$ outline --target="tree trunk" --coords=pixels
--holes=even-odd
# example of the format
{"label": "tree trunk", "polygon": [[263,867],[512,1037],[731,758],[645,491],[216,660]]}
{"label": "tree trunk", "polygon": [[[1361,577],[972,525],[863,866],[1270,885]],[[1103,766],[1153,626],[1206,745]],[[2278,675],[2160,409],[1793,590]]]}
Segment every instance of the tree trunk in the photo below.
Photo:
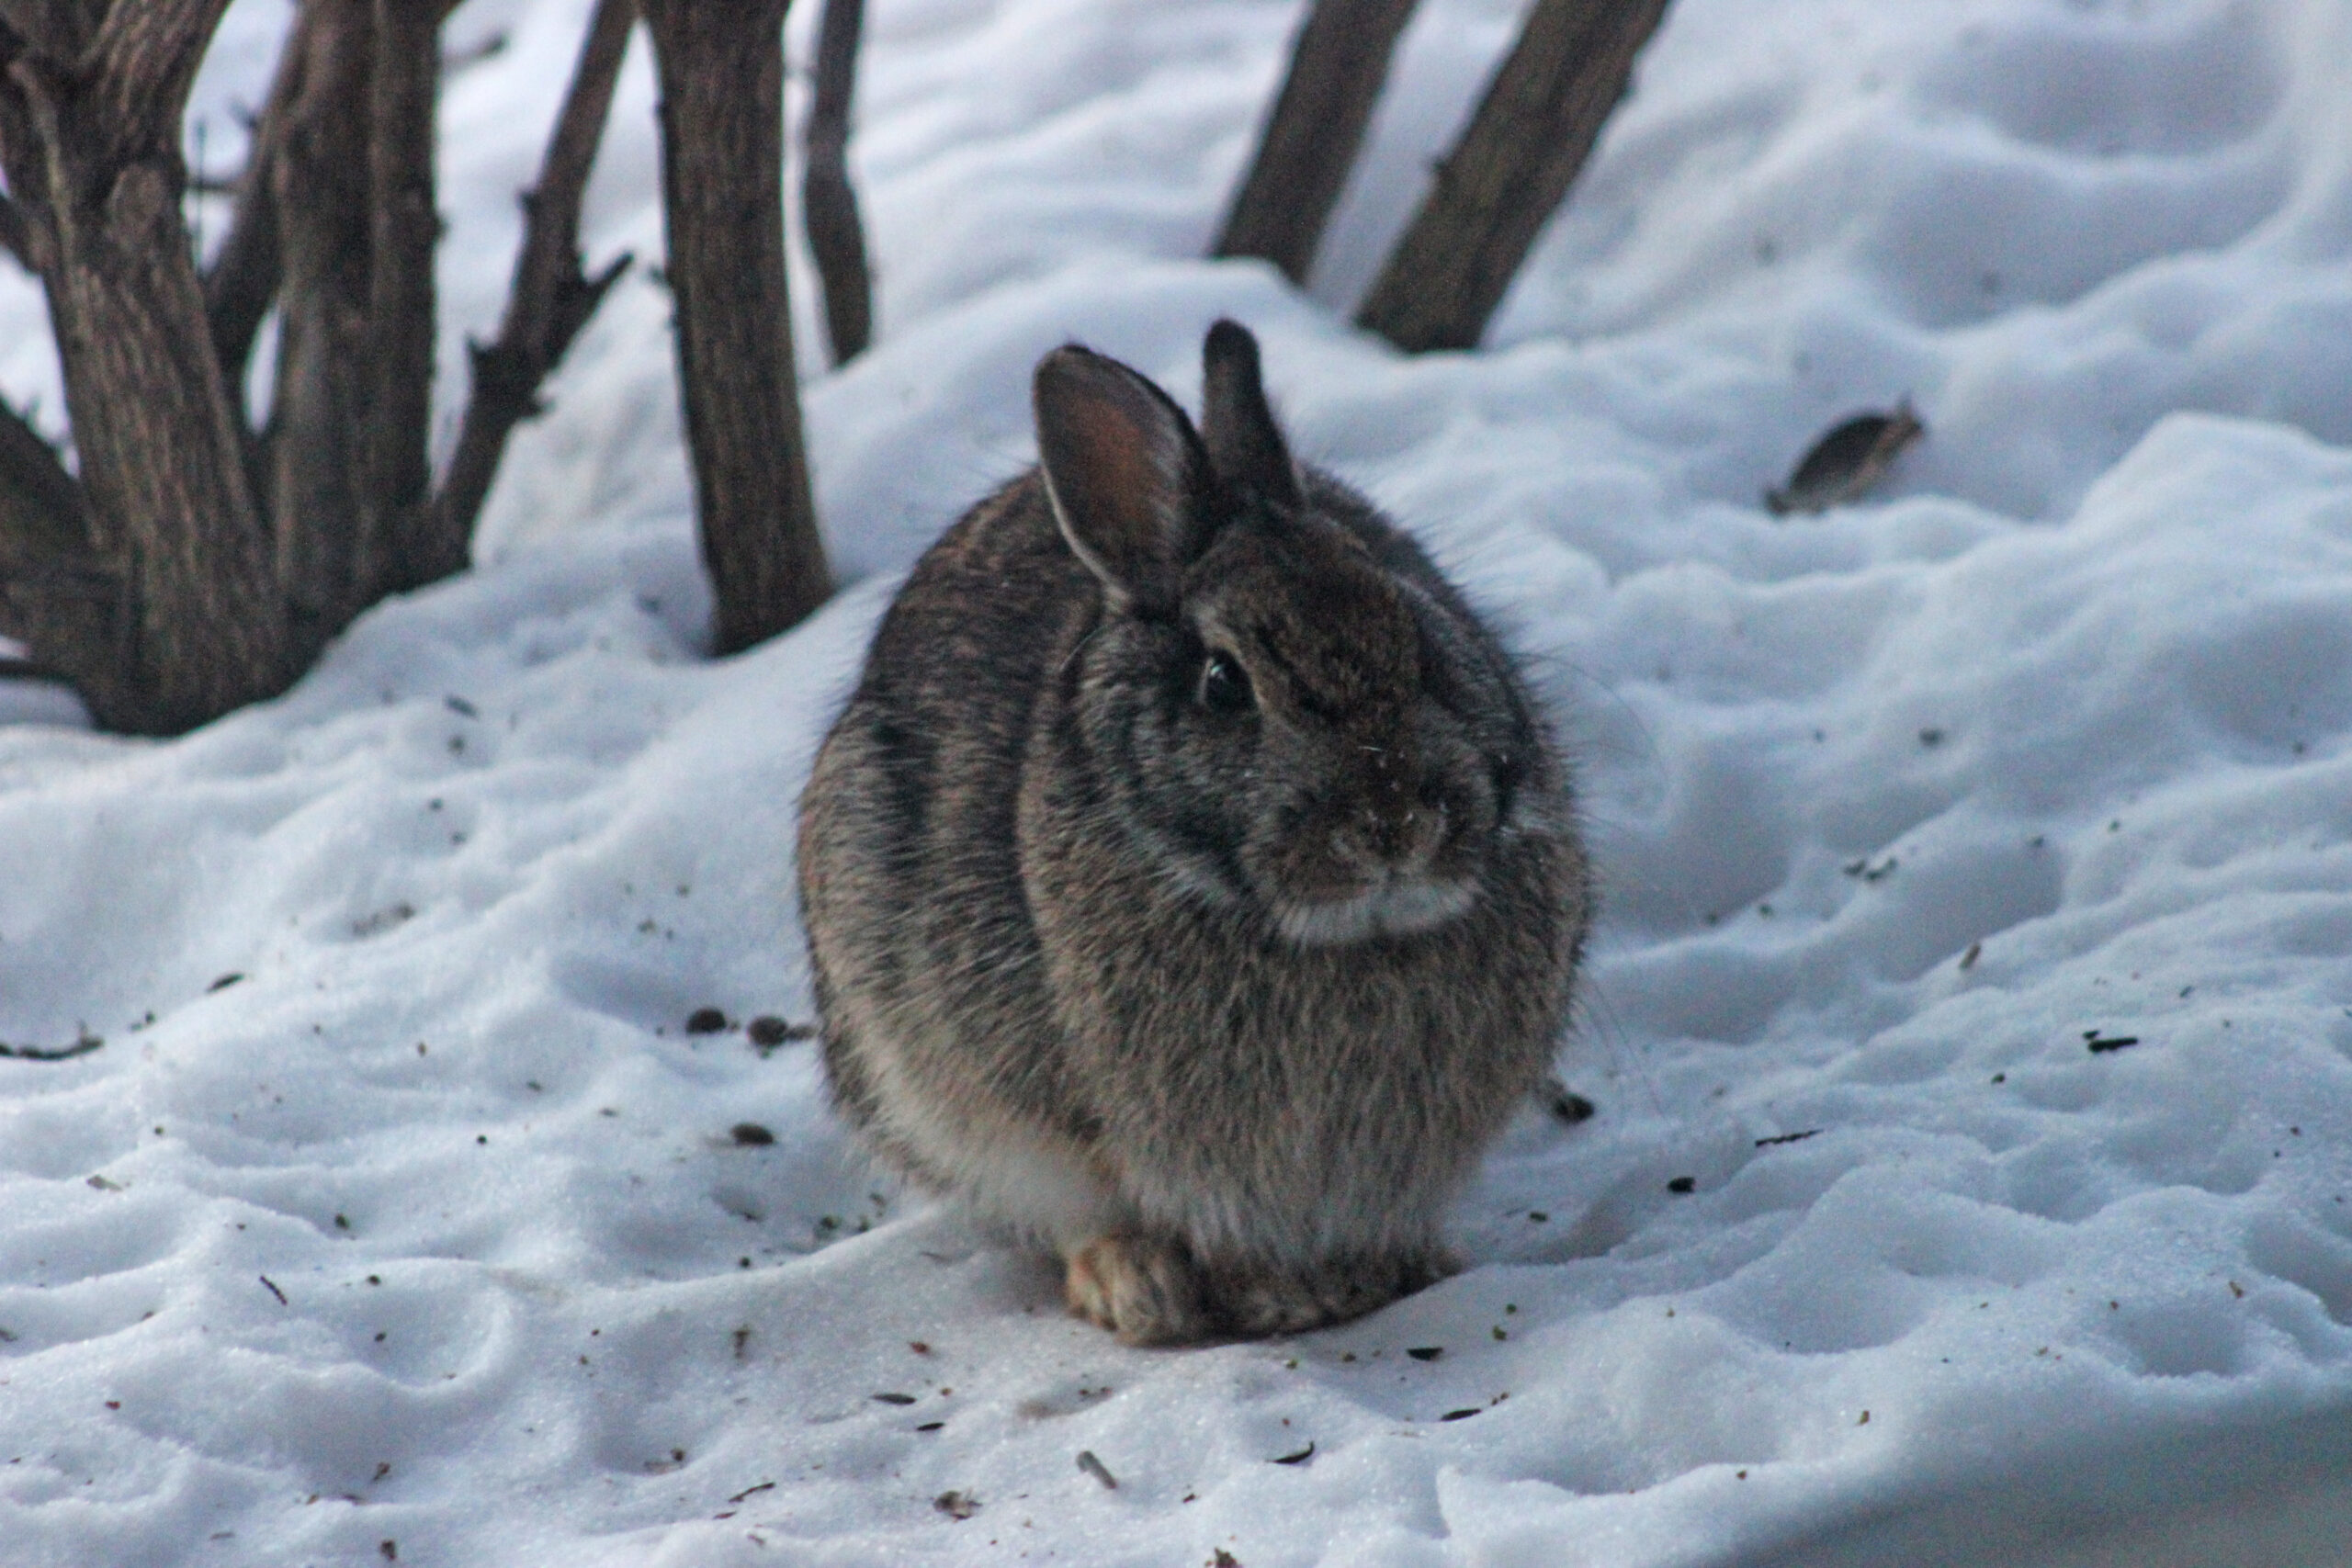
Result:
{"label": "tree trunk", "polygon": [[265,172],[272,186],[279,267],[279,330],[270,420],[264,440],[277,577],[290,615],[297,658],[305,663],[357,613],[361,433],[368,390],[370,285],[369,162],[366,116],[354,108],[368,102],[374,30],[368,10],[353,0],[304,0],[302,21],[288,47],[304,50],[288,67],[297,77],[268,135],[273,153]]}
{"label": "tree trunk", "polygon": [[435,198],[435,114],[443,0],[372,0],[375,30],[368,118],[370,374],[364,425],[365,476],[354,612],[387,595],[443,579],[465,569],[469,541],[439,526],[442,518],[429,506],[431,395],[435,355],[434,260],[441,227]]}
{"label": "tree trunk", "polygon": [[725,655],[749,647],[800,620],[831,592],[802,446],[786,277],[781,189],[783,52],[780,28],[788,0],[642,0],[659,73],[668,277],[673,299],[679,372],[695,469],[704,557],[716,591],[715,650]]}
{"label": "tree trunk", "polygon": [[[117,619],[114,674],[83,686],[100,721],[119,728],[172,732],[281,689],[289,673],[285,622],[234,412],[228,401],[179,209],[186,176],[176,144],[180,110],[200,51],[227,0],[158,0],[112,6],[85,41],[53,30],[48,41],[74,47],[71,73],[48,53],[18,52],[6,72],[14,104],[5,124],[10,186],[44,210],[43,274],[80,463],[85,536],[98,558],[119,564],[126,613]],[[80,682],[101,650],[70,661],[39,650]]]}
{"label": "tree trunk", "polygon": [[804,136],[803,215],[807,233],[822,283],[828,334],[833,365],[840,366],[865,350],[871,337],[871,286],[863,231],[845,159],[864,0],[826,0],[820,33],[813,102]]}
{"label": "tree trunk", "polygon": [[[449,536],[430,500],[429,433],[435,349],[433,259],[439,234],[432,167],[440,0],[306,0],[275,105],[283,118],[256,132],[256,157],[266,152],[279,284],[280,332],[270,427],[265,440],[278,577],[289,607],[297,660],[304,665],[356,615],[387,595],[448,576],[466,565],[467,538]],[[243,243],[241,223],[222,253]]]}
{"label": "tree trunk", "polygon": [[[351,617],[383,595],[457,570],[506,431],[537,407],[536,391],[619,270],[580,276],[577,212],[628,26],[627,0],[605,0],[547,160],[502,344],[481,353],[502,369],[467,414],[475,456],[456,491],[430,492],[428,441],[434,339],[432,147],[438,26],[455,0],[304,0],[240,182],[235,218],[212,278],[199,285],[183,218],[179,130],[189,83],[228,0],[0,0],[0,243],[42,277],[63,374],[78,478],[20,417],[0,406],[0,630],[30,645],[33,667],[70,681],[106,728],[175,734],[282,688]],[[255,332],[276,299],[282,325],[270,427],[257,437],[245,426],[238,391]],[[780,115],[770,113],[768,146],[721,141],[714,155],[765,156],[770,210],[779,204]]]}
{"label": "tree trunk", "polygon": [[1408,351],[1474,347],[1544,223],[1559,204],[1628,83],[1634,54],[1661,21],[1668,0],[1538,0],[1513,51],[1503,63],[1456,148],[1438,167],[1430,193],[1357,311],[1356,321]]}
{"label": "tree trunk", "polygon": [[1305,287],[1322,232],[1345,185],[1385,78],[1396,39],[1412,14],[1415,0],[1315,0],[1296,39],[1288,74],[1265,129],[1255,160],[1234,199],[1211,254],[1219,257],[1256,256],[1272,262],[1295,285]]}

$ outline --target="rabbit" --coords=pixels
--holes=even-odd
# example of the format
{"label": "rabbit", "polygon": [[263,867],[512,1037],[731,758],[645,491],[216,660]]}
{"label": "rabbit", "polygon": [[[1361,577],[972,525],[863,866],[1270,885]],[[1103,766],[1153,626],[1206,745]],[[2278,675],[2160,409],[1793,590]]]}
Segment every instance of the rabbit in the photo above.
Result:
{"label": "rabbit", "polygon": [[1566,1016],[1593,898],[1566,768],[1507,651],[1414,541],[1335,478],[1294,462],[1263,393],[1256,339],[1227,320],[1206,333],[1202,425],[1136,370],[1073,344],[1046,354],[1034,374],[1039,464],[976,505],[923,555],[879,625],[857,687],[820,750],[800,807],[797,871],[831,1096],[871,1152],[917,1182],[1060,1257],[1070,1309],[1136,1346],[1295,1333],[1362,1314],[1456,1270],[1442,1233],[1445,1212],[1516,1108],[1543,1083]]}

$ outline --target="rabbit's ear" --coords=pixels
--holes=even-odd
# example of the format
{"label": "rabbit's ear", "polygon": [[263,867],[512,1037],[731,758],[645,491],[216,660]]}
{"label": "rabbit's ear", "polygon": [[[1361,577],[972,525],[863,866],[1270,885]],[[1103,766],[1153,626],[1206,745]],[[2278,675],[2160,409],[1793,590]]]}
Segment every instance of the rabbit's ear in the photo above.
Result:
{"label": "rabbit's ear", "polygon": [[1205,546],[1215,525],[1214,486],[1205,452],[1182,411],[1154,385],[1126,366],[1072,344],[1046,355],[1035,372],[1034,400],[1041,463],[1056,520],[1074,553],[1103,583],[1114,608],[1156,618],[1175,614],[1184,570]]}
{"label": "rabbit's ear", "polygon": [[1252,333],[1236,322],[1223,318],[1211,326],[1204,344],[1204,387],[1202,434],[1214,470],[1233,490],[1249,491],[1279,507],[1295,508],[1302,502],[1300,479],[1267,400],[1261,382],[1258,346]]}

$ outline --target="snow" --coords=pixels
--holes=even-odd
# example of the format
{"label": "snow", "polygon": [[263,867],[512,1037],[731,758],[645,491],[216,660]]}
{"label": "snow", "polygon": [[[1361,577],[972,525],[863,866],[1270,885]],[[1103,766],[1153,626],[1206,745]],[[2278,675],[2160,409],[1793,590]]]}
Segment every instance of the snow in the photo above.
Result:
{"label": "snow", "polygon": [[[1297,14],[1272,0],[875,0],[853,154],[879,270],[877,348],[824,375],[806,270],[796,277],[812,454],[843,593],[801,629],[738,659],[708,662],[661,292],[639,274],[616,289],[509,456],[471,574],[366,616],[291,694],[167,744],[93,736],[55,696],[15,692],[0,743],[0,1041],[90,1053],[0,1067],[0,1557],[22,1564],[994,1562],[1327,1564],[2206,1563],[2324,1561],[2352,1530],[2352,14],[2326,0],[1678,0],[1596,158],[1476,354],[1403,358],[1347,328],[1346,311],[1514,24],[1501,0],[1425,0],[1308,293],[1253,265],[1201,263]],[[1252,323],[1298,448],[1367,488],[1425,538],[1522,648],[1577,754],[1608,908],[1563,1072],[1601,1107],[1582,1128],[1525,1118],[1457,1215],[1468,1272],[1358,1324],[1286,1342],[1137,1353],[1059,1314],[1053,1274],[874,1177],[829,1116],[808,1046],[753,1047],[748,1020],[810,1016],[790,869],[794,796],[896,576],[960,507],[1027,460],[1027,368],[1074,334],[1196,396],[1199,334],[1221,312]],[[582,0],[472,0],[452,32],[509,39],[444,91],[444,368],[496,320],[526,183],[585,17]],[[1864,503],[1775,520],[1758,498],[1829,423],[1909,393],[1930,430]],[[590,257],[661,252],[650,71],[628,67],[587,215]],[[233,106],[261,94],[285,0],[239,0],[198,93],[212,168],[234,162]],[[58,428],[37,295],[11,274],[0,299],[0,383]]]}

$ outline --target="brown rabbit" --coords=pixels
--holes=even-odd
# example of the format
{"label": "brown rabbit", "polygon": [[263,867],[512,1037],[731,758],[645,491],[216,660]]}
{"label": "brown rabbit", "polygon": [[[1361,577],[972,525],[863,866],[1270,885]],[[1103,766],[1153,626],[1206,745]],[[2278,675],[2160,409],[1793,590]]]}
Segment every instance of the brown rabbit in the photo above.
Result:
{"label": "brown rabbit", "polygon": [[1339,481],[1295,465],[1262,394],[1255,339],[1223,321],[1207,333],[1203,427],[1132,368],[1073,344],[1046,355],[1034,378],[1040,465],[978,505],[923,556],[879,627],[858,688],[821,750],[801,807],[798,871],[833,1097],[873,1149],[917,1180],[1060,1253],[1071,1308],[1137,1345],[1303,1330],[1364,1313],[1450,1272],[1442,1217],[1493,1136],[1542,1080],[1565,1021],[1591,900],[1566,771],[1504,649],[1413,542]]}

